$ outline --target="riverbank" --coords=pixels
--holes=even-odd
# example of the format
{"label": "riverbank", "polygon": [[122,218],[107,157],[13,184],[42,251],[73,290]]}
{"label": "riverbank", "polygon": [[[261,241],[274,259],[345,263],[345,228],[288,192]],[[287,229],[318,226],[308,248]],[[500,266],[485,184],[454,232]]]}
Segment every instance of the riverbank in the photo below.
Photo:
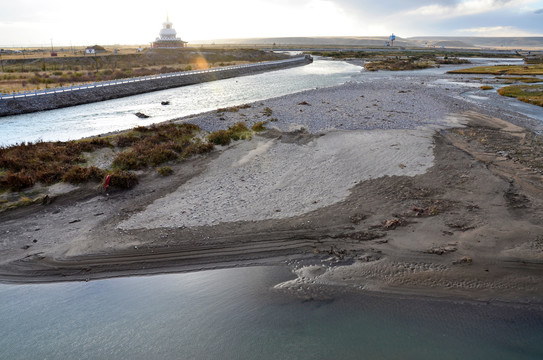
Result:
{"label": "riverbank", "polygon": [[[236,112],[215,111],[175,121],[195,123],[208,132],[240,122],[268,121],[269,130],[249,141],[243,141],[188,162],[171,164],[175,176],[161,177],[154,173],[141,173],[139,186],[128,192],[102,193],[91,186],[67,189],[66,195],[52,196],[45,205],[22,208],[0,215],[0,279],[5,282],[38,282],[80,280],[263,264],[289,264],[297,269],[298,279],[281,286],[307,299],[331,284],[343,288],[437,296],[543,302],[543,287],[538,280],[543,260],[543,230],[542,177],[536,162],[542,156],[537,137],[522,126],[523,116],[495,112],[491,107],[480,107],[457,96],[461,90],[402,79],[369,83],[351,83],[338,87],[314,90],[260,102]],[[535,151],[524,153],[523,161],[512,155],[528,146]]]}
{"label": "riverbank", "polygon": [[102,82],[45,90],[37,92],[20,93],[0,97],[0,117],[14,115],[23,114],[62,108],[114,99],[161,90],[242,76],[256,74],[267,71],[282,69],[309,64],[313,60],[309,57],[294,58],[253,64],[241,65],[210,69],[156,75]]}

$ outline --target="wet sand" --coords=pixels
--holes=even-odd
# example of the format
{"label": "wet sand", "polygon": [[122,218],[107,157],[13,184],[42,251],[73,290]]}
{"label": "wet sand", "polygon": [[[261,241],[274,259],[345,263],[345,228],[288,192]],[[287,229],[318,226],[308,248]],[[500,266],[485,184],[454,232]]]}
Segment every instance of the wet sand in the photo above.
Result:
{"label": "wet sand", "polygon": [[[200,158],[173,165],[174,176],[162,177],[152,172],[140,174],[140,185],[130,191],[104,193],[91,184],[60,195],[51,195],[48,203],[0,213],[0,280],[4,282],[41,282],[82,280],[264,264],[289,264],[299,277],[278,287],[307,299],[321,295],[330,288],[489,300],[494,299],[522,302],[543,302],[543,175],[529,160],[542,159],[540,140],[529,129],[510,123],[512,114],[497,114],[488,108],[480,108],[459,98],[459,91],[405,82],[372,85],[375,91],[369,93],[365,84],[350,84],[330,89],[321,89],[256,103],[241,112],[221,114],[213,112],[176,120],[196,123],[203,127],[225,127],[237,121],[253,122],[270,119],[261,112],[267,106],[277,118],[267,125],[270,130]],[[376,101],[383,97],[405,97],[403,107]],[[515,149],[524,151],[522,161],[510,155]]]}

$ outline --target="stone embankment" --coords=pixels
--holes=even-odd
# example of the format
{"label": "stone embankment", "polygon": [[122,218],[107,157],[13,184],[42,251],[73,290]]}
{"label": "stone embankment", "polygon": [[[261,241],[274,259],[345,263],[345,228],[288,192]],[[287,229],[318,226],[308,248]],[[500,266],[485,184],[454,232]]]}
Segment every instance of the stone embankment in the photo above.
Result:
{"label": "stone embankment", "polygon": [[44,92],[8,95],[0,96],[0,117],[42,111],[102,101],[183,86],[253,74],[268,71],[304,65],[313,62],[309,55],[290,59],[206,70],[157,75],[138,78],[98,83],[82,86],[48,90]]}

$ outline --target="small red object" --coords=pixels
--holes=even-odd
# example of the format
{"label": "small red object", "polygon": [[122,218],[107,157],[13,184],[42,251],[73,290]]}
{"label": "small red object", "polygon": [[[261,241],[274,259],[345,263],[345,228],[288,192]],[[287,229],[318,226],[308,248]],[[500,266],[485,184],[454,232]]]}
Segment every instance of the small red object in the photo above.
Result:
{"label": "small red object", "polygon": [[107,175],[106,180],[105,178],[104,190],[106,190],[108,188],[111,177],[111,175]]}

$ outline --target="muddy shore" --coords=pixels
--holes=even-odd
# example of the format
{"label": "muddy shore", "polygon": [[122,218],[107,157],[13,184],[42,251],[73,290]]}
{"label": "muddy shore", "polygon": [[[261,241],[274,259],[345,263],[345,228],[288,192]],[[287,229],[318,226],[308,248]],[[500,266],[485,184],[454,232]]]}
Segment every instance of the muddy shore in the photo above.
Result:
{"label": "muddy shore", "polygon": [[[312,297],[316,288],[333,285],[351,289],[487,300],[493,299],[543,303],[543,176],[538,164],[543,155],[541,141],[514,112],[504,114],[487,107],[481,108],[457,96],[462,91],[405,80],[375,84],[351,83],[335,88],[314,90],[252,104],[251,108],[233,113],[207,113],[175,121],[196,123],[208,131],[240,121],[252,122],[268,120],[268,130],[249,141],[241,141],[201,158],[171,165],[175,175],[164,178],[152,172],[140,174],[140,185],[127,192],[102,192],[95,184],[77,188],[55,187],[45,204],[21,208],[0,214],[0,281],[20,283],[82,280],[264,264],[287,264],[295,268],[299,278],[280,286],[303,297]],[[270,116],[263,114],[266,107],[274,111]],[[386,97],[400,100],[385,102]]]}

